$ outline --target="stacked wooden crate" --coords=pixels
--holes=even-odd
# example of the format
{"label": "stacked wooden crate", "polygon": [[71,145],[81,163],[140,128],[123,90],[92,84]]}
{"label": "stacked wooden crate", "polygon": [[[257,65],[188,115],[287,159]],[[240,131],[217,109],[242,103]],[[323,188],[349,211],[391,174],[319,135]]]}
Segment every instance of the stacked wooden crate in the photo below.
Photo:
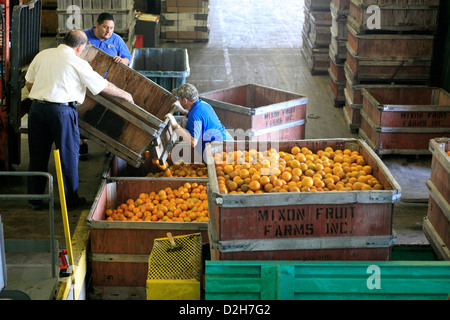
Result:
{"label": "stacked wooden crate", "polygon": [[206,42],[209,38],[209,27],[208,23],[209,9],[209,0],[161,0],[161,33],[160,37],[161,41],[170,42],[168,41],[183,42]]}
{"label": "stacked wooden crate", "polygon": [[351,131],[356,132],[361,127],[362,115],[360,111],[362,106],[362,99],[361,90],[371,85],[387,84],[392,85],[429,85],[434,41],[437,28],[439,5],[439,0],[408,0],[404,1],[392,0],[350,0],[349,13],[347,20],[348,35],[347,40],[347,56],[344,64],[346,87],[344,91],[346,107],[344,109],[344,113]]}
{"label": "stacked wooden crate", "polygon": [[335,107],[343,107],[345,103],[345,97],[344,93],[345,85],[345,77],[344,64],[347,54],[346,44],[347,40],[347,18],[349,11],[349,4],[350,0],[333,0],[330,4],[330,9],[332,18],[331,31],[331,42],[329,47],[330,65],[329,71],[330,81],[329,93]]}
{"label": "stacked wooden crate", "polygon": [[99,14],[106,12],[110,13],[114,16],[115,22],[115,27],[114,32],[121,36],[131,50],[133,46],[135,37],[134,35],[135,13],[132,0],[58,0],[57,12],[58,14],[58,32],[57,39],[62,39],[69,30],[76,29],[81,29],[86,30],[95,26]]}
{"label": "stacked wooden crate", "polygon": [[302,33],[302,53],[307,63],[308,68],[313,75],[327,73],[329,66],[330,57],[329,56],[329,47],[331,40],[331,30],[330,32],[331,23],[330,0],[306,0],[304,9],[305,21]]}
{"label": "stacked wooden crate", "polygon": [[42,11],[41,30],[41,34],[51,35],[55,35],[57,33],[58,25],[58,21],[56,9],[57,9],[57,1],[55,0],[43,0],[42,3]]}

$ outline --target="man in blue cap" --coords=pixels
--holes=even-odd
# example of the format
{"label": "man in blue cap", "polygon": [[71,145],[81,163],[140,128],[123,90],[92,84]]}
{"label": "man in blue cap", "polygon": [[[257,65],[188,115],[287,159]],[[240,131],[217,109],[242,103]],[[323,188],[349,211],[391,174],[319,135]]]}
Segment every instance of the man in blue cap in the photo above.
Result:
{"label": "man in blue cap", "polygon": [[186,129],[181,128],[172,114],[167,114],[166,116],[179,136],[203,155],[204,150],[206,143],[214,141],[228,141],[233,139],[229,132],[225,128],[220,121],[213,108],[207,103],[199,99],[199,95],[195,86],[189,83],[185,83],[172,91],[173,95],[179,99],[174,104],[173,110],[187,116],[187,120]]}

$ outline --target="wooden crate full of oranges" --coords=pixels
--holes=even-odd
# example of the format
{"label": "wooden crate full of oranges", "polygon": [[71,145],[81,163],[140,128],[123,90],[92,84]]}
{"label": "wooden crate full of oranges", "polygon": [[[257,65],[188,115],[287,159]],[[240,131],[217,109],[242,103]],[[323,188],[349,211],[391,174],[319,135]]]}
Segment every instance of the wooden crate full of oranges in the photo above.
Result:
{"label": "wooden crate full of oranges", "polygon": [[131,298],[136,296],[141,299],[145,299],[145,291],[148,268],[148,258],[151,252],[154,239],[166,237],[168,232],[175,236],[201,232],[202,243],[209,243],[208,236],[208,219],[206,184],[205,179],[193,179],[129,177],[105,178],[100,187],[86,222],[90,227],[90,245],[94,299],[108,299],[119,296],[125,299]]}
{"label": "wooden crate full of oranges", "polygon": [[238,141],[210,144],[207,148],[207,160],[209,180],[208,200],[209,216],[209,228],[213,259],[226,260],[268,260],[389,260],[391,246],[395,240],[392,229],[393,204],[402,196],[400,187],[384,164],[364,141],[356,139],[332,139],[327,140],[273,141]]}

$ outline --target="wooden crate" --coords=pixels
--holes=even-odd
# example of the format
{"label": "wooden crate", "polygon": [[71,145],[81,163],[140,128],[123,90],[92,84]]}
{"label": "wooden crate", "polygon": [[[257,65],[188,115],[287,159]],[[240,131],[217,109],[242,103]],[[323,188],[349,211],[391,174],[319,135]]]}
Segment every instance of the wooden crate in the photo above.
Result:
{"label": "wooden crate", "polygon": [[440,259],[450,260],[450,204],[449,206],[450,192],[449,184],[450,178],[450,157],[445,153],[450,150],[450,138],[436,138],[429,141],[429,149],[432,154],[431,176],[427,182],[427,186],[430,195],[429,200],[427,216],[424,221],[423,230],[434,250]]}
{"label": "wooden crate", "polygon": [[[344,116],[346,123],[349,128],[350,132],[355,133],[357,133],[361,124],[361,116],[360,111],[362,107],[362,104],[354,104],[350,97],[348,93],[347,86],[344,90],[345,103],[343,111],[344,112]],[[346,86],[348,85],[347,83]]]}
{"label": "wooden crate", "polygon": [[161,0],[161,13],[180,12],[204,12],[208,10],[209,2],[208,0]]}
{"label": "wooden crate", "polygon": [[324,11],[328,11],[330,8],[330,0],[305,0],[304,2],[305,8],[307,8],[309,10]]}
{"label": "wooden crate", "polygon": [[333,69],[330,65],[329,74],[329,85],[328,90],[330,97],[331,98],[333,102],[335,107],[343,107],[345,103],[344,89],[346,84],[345,81],[338,81],[338,80],[333,72]]}
{"label": "wooden crate", "polygon": [[350,25],[348,28],[348,44],[355,56],[370,57],[374,59],[385,57],[395,57],[398,59],[405,57],[410,60],[413,59],[430,59],[433,57],[434,35],[406,34],[369,34],[359,35],[355,29]]}
{"label": "wooden crate", "polygon": [[[400,187],[382,162],[365,142],[357,139],[330,139],[330,140],[268,141],[253,142],[241,141],[207,144],[209,182],[208,199],[210,244],[213,248],[211,255],[211,260],[389,260],[392,237],[392,217],[393,205],[400,197]],[[385,190],[334,192],[335,191],[288,193],[233,194],[220,194],[212,154],[223,151],[248,150],[252,148],[262,151],[274,148],[280,151],[290,151],[293,146],[304,146],[314,152],[329,146],[335,149],[349,149],[359,151],[374,170],[373,175],[378,178]]]}
{"label": "wooden crate", "polygon": [[332,21],[330,12],[318,11],[311,11],[307,14],[309,14],[309,32],[307,35],[311,43],[313,48],[328,47],[330,43],[331,39],[331,33],[330,29]]}
{"label": "wooden crate", "polygon": [[[377,33],[405,31],[413,32],[428,32],[432,33],[436,31],[438,24],[439,0],[410,0],[406,1],[390,0],[351,0],[349,9],[348,24],[352,26],[359,34],[370,33]],[[379,17],[381,29],[369,29],[367,22],[374,13],[367,8],[372,5],[377,5],[380,11]]]}
{"label": "wooden crate", "polygon": [[[411,299],[426,300],[447,300],[450,288],[450,262],[440,261],[380,261],[372,262],[350,261],[325,261],[321,262],[303,261],[206,261],[205,268],[205,300],[339,300],[343,299],[352,300],[407,300]],[[255,311],[263,313],[267,305],[255,306]],[[378,280],[370,279],[376,272],[381,276]]]}
{"label": "wooden crate", "polygon": [[306,110],[308,98],[304,95],[272,88],[254,84],[249,84],[221,90],[217,90],[201,94],[200,98],[212,106],[222,123],[229,130],[232,135],[239,140],[247,139],[252,140],[292,140],[294,136],[304,138],[305,134]]}
{"label": "wooden crate", "polygon": [[350,0],[332,0],[330,6],[332,5],[338,13],[343,14],[349,14]]}
{"label": "wooden crate", "polygon": [[356,78],[368,81],[396,81],[400,80],[404,81],[421,80],[423,81],[430,80],[431,76],[431,57],[419,57],[415,58],[401,57],[400,58],[384,56],[385,57],[358,56],[349,45],[347,41],[347,57],[345,63]]}
{"label": "wooden crate", "polygon": [[331,30],[334,35],[340,40],[346,40],[348,37],[347,16],[348,14],[344,13],[337,8],[332,2],[330,5],[332,21],[331,26]]}
{"label": "wooden crate", "polygon": [[161,39],[168,40],[208,40],[209,36],[209,25],[208,21],[209,15],[207,3],[202,9],[195,12],[170,12],[162,13],[161,15],[163,23],[161,25]]}
{"label": "wooden crate", "polygon": [[330,56],[331,60],[330,61],[330,71],[333,75],[337,82],[344,83],[346,80],[345,74],[344,63],[340,64]]}
{"label": "wooden crate", "polygon": [[[131,292],[130,287],[143,287],[143,297],[138,297],[145,301],[145,290],[148,271],[148,259],[152,249],[154,239],[166,237],[167,232],[171,232],[175,236],[201,232],[203,243],[208,243],[207,223],[158,222],[138,221],[105,221],[105,213],[106,209],[115,207],[130,198],[134,199],[138,198],[141,192],[158,191],[167,187],[177,188],[187,182],[192,182],[194,180],[162,178],[112,178],[103,180],[87,219],[87,223],[90,227],[90,247],[92,271],[92,276],[95,298],[102,299],[101,291],[114,292]],[[206,184],[205,180],[198,180],[197,183]]]}
{"label": "wooden crate", "polygon": [[88,93],[83,104],[77,107],[81,134],[101,145],[114,154],[118,155],[131,164],[137,167],[145,161],[144,154],[147,150],[157,150],[158,159],[164,152],[164,146],[172,144],[172,130],[163,116],[169,112],[175,99],[171,93],[154,83],[138,72],[123,64],[114,63],[111,57],[103,51],[93,46],[89,46],[83,51],[82,58],[89,62],[94,70],[118,87],[128,92],[133,96],[134,104],[129,103],[121,99],[110,98],[101,94],[94,96]]}
{"label": "wooden crate", "polygon": [[303,56],[306,61],[308,69],[312,75],[326,74],[328,72],[330,57],[329,52],[329,48],[325,47],[319,48],[314,48],[307,36],[302,32],[302,48],[301,52]]}
{"label": "wooden crate", "polygon": [[379,154],[429,154],[428,146],[429,140],[450,133],[450,95],[444,90],[439,88],[423,86],[379,86],[375,87],[362,89],[363,99],[361,126],[359,133],[363,138],[367,139],[372,148]]}

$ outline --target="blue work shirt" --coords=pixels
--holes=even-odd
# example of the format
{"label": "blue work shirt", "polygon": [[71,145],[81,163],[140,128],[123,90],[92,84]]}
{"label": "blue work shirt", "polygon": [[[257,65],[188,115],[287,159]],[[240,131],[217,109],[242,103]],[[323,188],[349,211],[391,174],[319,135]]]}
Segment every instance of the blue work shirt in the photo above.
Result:
{"label": "blue work shirt", "polygon": [[104,51],[112,56],[118,56],[122,58],[128,58],[131,64],[131,55],[126,44],[120,36],[114,33],[107,39],[102,41],[96,37],[94,31],[95,27],[84,31],[87,36],[88,40],[88,44],[92,45]]}
{"label": "blue work shirt", "polygon": [[[191,135],[194,138],[198,141],[196,148],[203,156],[203,153],[206,143],[214,141],[234,140],[232,137],[221,123],[214,110],[208,103],[204,102],[199,98],[192,106],[187,115],[188,121],[187,119],[186,129]],[[199,148],[201,145],[201,151]]]}

